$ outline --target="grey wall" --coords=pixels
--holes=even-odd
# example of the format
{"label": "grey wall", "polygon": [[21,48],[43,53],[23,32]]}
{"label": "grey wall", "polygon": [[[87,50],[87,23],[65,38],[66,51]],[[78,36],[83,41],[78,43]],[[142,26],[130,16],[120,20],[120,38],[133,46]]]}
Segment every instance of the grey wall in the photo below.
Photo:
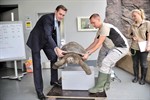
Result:
{"label": "grey wall", "polygon": [[[9,4],[18,4],[19,21],[20,20],[22,20],[24,22],[28,20],[32,22],[33,28],[38,19],[38,13],[41,13],[54,12],[55,9],[57,5],[61,4],[65,5],[68,9],[68,11],[65,17],[64,22],[64,30],[66,42],[73,41],[75,41],[79,43],[85,47],[86,48],[93,40],[95,36],[96,32],[78,32],[77,29],[77,17],[85,16],[89,16],[94,13],[99,13],[104,20],[105,16],[106,0],[0,0],[0,4],[2,5]],[[28,37],[31,30],[30,29],[26,29],[24,24],[24,28],[25,42],[26,42]],[[98,49],[97,52],[90,56],[89,60],[96,60],[97,58]],[[30,51],[31,50],[27,47],[26,46],[27,59],[30,55],[31,57]],[[42,59],[44,59],[43,61],[47,60],[45,59],[45,55],[42,54]]]}

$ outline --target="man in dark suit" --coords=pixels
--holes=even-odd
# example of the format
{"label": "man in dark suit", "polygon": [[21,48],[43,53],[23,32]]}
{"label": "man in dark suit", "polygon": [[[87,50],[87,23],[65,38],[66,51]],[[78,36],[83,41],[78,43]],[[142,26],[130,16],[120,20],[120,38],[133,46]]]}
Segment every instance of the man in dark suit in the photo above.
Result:
{"label": "man in dark suit", "polygon": [[64,17],[67,11],[67,8],[62,5],[58,5],[60,6],[57,6],[55,12],[53,13],[47,14],[42,16],[37,22],[35,26],[31,32],[28,39],[27,44],[30,48],[32,52],[33,68],[33,72],[35,88],[37,93],[38,98],[41,100],[45,100],[45,97],[43,91],[43,83],[41,67],[41,61],[40,50],[43,50],[47,57],[51,62],[51,80],[50,84],[52,85],[56,85],[61,86],[60,82],[58,80],[58,74],[57,69],[53,69],[52,67],[55,62],[57,61],[57,57],[64,57],[63,52],[66,52],[62,50],[61,50],[58,45],[58,36],[60,35],[58,31],[59,30],[60,22]]}

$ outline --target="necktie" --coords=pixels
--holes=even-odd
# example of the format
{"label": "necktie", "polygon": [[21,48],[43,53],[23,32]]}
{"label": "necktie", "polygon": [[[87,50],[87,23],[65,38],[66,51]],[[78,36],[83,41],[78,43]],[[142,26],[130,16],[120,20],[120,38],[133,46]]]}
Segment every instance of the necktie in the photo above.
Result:
{"label": "necktie", "polygon": [[55,23],[56,30],[57,38],[57,44],[59,48],[61,45],[61,39],[60,35],[60,31],[59,24],[61,23],[56,20]]}

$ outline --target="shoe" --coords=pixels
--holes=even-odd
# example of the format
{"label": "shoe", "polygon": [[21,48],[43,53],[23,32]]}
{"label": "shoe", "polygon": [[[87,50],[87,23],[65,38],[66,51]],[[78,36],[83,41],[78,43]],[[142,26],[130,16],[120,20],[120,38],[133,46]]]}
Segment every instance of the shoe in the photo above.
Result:
{"label": "shoe", "polygon": [[98,93],[104,92],[105,88],[105,85],[107,81],[107,77],[111,75],[107,74],[104,73],[100,72],[99,72],[98,77],[97,83],[96,83],[94,87],[91,88],[87,91],[90,93],[97,93],[100,92]]}
{"label": "shoe", "polygon": [[140,85],[144,85],[145,84],[145,80],[143,79],[142,78],[139,82]]}
{"label": "shoe", "polygon": [[60,87],[63,85],[59,82],[51,82],[50,85],[52,85]]}
{"label": "shoe", "polygon": [[138,82],[138,78],[136,76],[132,81],[133,83],[137,83]]}
{"label": "shoe", "polygon": [[147,68],[142,68],[141,71],[141,78],[139,82],[140,85],[144,85],[145,83],[146,76],[147,72]]}
{"label": "shoe", "polygon": [[38,94],[38,99],[41,100],[46,100],[46,98],[44,94],[42,93],[38,93],[37,96]]}

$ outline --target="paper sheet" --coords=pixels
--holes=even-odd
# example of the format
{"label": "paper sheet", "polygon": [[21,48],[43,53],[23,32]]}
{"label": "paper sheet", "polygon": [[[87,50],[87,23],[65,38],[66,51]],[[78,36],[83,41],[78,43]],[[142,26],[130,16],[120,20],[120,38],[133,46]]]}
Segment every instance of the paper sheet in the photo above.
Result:
{"label": "paper sheet", "polygon": [[148,41],[140,41],[142,42],[138,42],[139,46],[141,52],[144,52],[146,50],[147,42]]}

